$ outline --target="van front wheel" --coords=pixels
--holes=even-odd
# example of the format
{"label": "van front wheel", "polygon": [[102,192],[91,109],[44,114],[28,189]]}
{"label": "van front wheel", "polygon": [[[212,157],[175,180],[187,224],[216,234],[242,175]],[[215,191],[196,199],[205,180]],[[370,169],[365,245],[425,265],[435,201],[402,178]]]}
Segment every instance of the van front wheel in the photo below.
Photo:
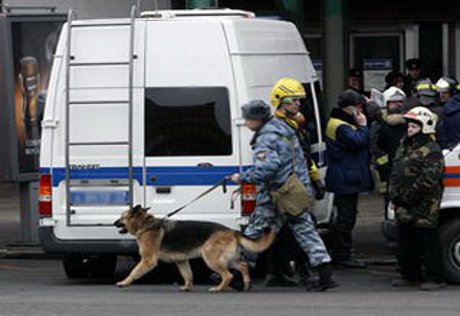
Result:
{"label": "van front wheel", "polygon": [[440,237],[443,250],[443,256],[444,266],[446,278],[449,282],[460,284],[460,219],[456,219],[447,223],[440,228]]}
{"label": "van front wheel", "polygon": [[109,279],[113,277],[115,271],[117,259],[115,255],[99,255],[77,254],[66,254],[63,259],[63,266],[66,274],[69,279]]}

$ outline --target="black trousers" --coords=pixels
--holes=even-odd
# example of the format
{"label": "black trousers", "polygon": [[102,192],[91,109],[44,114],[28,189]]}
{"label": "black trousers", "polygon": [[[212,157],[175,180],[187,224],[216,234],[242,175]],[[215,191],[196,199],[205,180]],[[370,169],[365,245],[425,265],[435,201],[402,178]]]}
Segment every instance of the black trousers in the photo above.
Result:
{"label": "black trousers", "polygon": [[299,265],[308,265],[308,257],[298,244],[296,240],[288,226],[289,225],[284,225],[278,234],[274,242],[267,252],[267,274],[280,275],[284,273],[289,266],[289,261],[295,261]]}
{"label": "black trousers", "polygon": [[[401,273],[403,278],[410,281],[421,281],[423,280],[435,282],[444,282],[444,271],[442,263],[442,250],[437,228],[419,228],[412,224],[401,224],[399,227],[399,252],[398,259],[401,269]],[[423,266],[426,274],[423,274]]]}
{"label": "black trousers", "polygon": [[334,203],[337,209],[337,214],[332,226],[332,256],[334,261],[345,261],[351,258],[353,242],[352,232],[356,223],[358,208],[357,210],[359,194],[349,194],[345,195],[339,194],[335,194]]}

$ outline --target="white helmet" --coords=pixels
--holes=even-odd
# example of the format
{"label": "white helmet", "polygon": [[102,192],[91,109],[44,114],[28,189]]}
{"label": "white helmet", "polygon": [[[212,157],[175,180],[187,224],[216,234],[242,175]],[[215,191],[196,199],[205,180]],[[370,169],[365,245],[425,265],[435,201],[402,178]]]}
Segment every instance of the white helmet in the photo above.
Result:
{"label": "white helmet", "polygon": [[435,133],[436,124],[438,119],[436,114],[435,114],[425,107],[418,106],[412,109],[405,114],[404,117],[407,121],[414,121],[420,123],[422,126],[422,134],[431,134]]}
{"label": "white helmet", "polygon": [[457,93],[458,87],[458,83],[456,79],[448,77],[442,77],[437,81],[436,86],[438,92],[450,92],[451,94],[452,95]]}
{"label": "white helmet", "polygon": [[406,95],[402,90],[394,86],[389,88],[383,92],[383,96],[384,106],[388,106],[387,105],[388,102],[397,101],[404,101],[406,97]]}

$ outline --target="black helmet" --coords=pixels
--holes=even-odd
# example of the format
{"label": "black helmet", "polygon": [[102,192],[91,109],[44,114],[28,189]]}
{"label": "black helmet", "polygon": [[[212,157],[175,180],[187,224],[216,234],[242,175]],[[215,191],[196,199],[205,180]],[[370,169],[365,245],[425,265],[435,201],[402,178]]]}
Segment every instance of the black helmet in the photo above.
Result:
{"label": "black helmet", "polygon": [[421,59],[417,58],[411,58],[413,59],[408,59],[405,64],[407,69],[410,70],[420,69],[422,68],[422,64]]}
{"label": "black helmet", "polygon": [[242,115],[244,119],[256,119],[260,120],[265,121],[271,118],[271,111],[270,107],[265,101],[261,100],[254,100],[242,106]]}
{"label": "black helmet", "polygon": [[350,89],[347,89],[340,94],[338,98],[338,106],[341,108],[349,106],[356,106],[360,104],[363,104],[363,100],[364,98],[359,93],[354,90]]}
{"label": "black helmet", "polygon": [[362,78],[363,76],[363,74],[361,70],[356,68],[351,68],[350,70],[349,68],[348,76],[349,78],[353,77]]}

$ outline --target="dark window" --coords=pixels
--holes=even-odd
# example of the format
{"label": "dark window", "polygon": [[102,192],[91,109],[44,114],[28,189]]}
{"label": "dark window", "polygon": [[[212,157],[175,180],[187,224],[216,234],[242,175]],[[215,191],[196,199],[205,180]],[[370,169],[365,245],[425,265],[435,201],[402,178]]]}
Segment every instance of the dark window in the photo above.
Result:
{"label": "dark window", "polygon": [[[318,143],[318,127],[316,121],[314,107],[313,97],[310,84],[304,84],[304,87],[307,94],[307,98],[302,101],[301,112],[306,118],[308,134],[310,143],[313,144]],[[318,106],[322,131],[325,129],[326,119],[324,113],[323,95],[322,94],[319,82],[317,80],[314,84],[314,87],[318,104]]]}
{"label": "dark window", "polygon": [[231,128],[231,118],[228,91],[223,87],[172,87],[170,88],[146,88],[145,93],[145,148],[146,156],[201,156],[232,155]]}

